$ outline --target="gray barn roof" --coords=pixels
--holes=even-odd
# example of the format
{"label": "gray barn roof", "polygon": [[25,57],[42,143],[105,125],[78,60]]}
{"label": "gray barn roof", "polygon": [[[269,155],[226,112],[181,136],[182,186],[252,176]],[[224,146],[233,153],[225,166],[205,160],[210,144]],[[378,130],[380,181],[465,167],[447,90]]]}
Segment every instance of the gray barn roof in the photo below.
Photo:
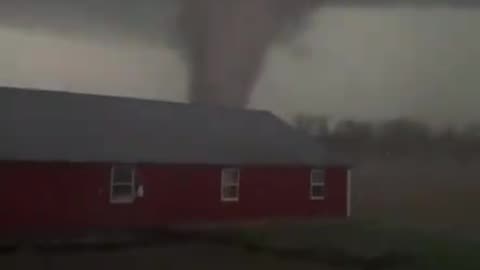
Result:
{"label": "gray barn roof", "polygon": [[323,148],[308,137],[299,133],[271,113],[263,111],[228,109],[196,105],[117,97],[10,88],[0,88],[0,160],[92,162],[176,163],[189,164],[265,164],[324,165],[328,162]]}

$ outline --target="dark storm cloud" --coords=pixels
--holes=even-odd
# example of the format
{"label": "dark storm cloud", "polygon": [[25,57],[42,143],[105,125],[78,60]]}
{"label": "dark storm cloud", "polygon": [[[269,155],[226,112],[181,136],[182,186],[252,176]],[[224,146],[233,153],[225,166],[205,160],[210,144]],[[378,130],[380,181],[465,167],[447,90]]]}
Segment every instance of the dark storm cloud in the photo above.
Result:
{"label": "dark storm cloud", "polygon": [[105,37],[120,38],[137,38],[142,40],[151,41],[163,39],[165,32],[172,28],[177,5],[175,0],[139,0],[135,1],[115,0],[29,0],[18,0],[16,1],[0,1],[0,24],[5,26],[56,32],[64,34],[98,37],[100,35]]}
{"label": "dark storm cloud", "polygon": [[[121,34],[147,40],[161,40],[166,31],[173,29],[174,18],[178,13],[178,7],[187,0],[138,0],[134,1],[124,0],[0,0],[0,25],[28,28],[44,29],[79,34],[83,33],[90,34],[116,35]],[[326,5],[347,5],[359,7],[382,6],[391,7],[401,5],[423,7],[441,6],[462,7],[473,7],[480,6],[480,1],[476,0],[320,0]]]}
{"label": "dark storm cloud", "polygon": [[79,0],[75,1],[63,0],[19,0],[0,3],[0,23],[7,26],[58,32],[63,34],[89,36],[93,38],[134,39],[145,42],[160,42],[176,47],[181,47],[190,65],[191,84],[190,89],[190,98],[194,102],[240,107],[247,105],[251,91],[260,73],[265,55],[273,41],[287,29],[296,29],[304,25],[299,22],[322,4],[333,5],[374,6],[391,6],[406,5],[422,7],[445,5],[460,7],[477,4],[477,1],[457,0],[412,0],[408,1],[390,0],[239,0],[141,0],[134,1],[120,0]]}

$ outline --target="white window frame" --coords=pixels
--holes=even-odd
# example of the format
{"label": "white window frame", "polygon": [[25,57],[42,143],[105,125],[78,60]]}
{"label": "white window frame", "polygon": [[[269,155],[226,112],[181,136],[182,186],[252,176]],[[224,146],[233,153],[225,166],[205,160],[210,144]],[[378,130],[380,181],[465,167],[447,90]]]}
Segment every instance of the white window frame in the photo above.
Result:
{"label": "white window frame", "polygon": [[[110,203],[113,204],[129,204],[134,202],[136,197],[136,167],[132,165],[131,168],[131,172],[130,183],[115,183],[115,171],[116,167],[126,166],[130,166],[128,165],[114,165],[111,167],[110,176]],[[115,198],[114,193],[113,195],[114,187],[117,186],[129,186],[131,189],[131,195],[127,198]]]}
{"label": "white window frame", "polygon": [[[240,169],[238,168],[223,168],[221,172],[221,186],[220,184],[221,201],[226,202],[237,202],[239,201],[240,191],[240,178],[241,180],[240,173]],[[230,175],[225,172],[227,172],[231,170],[236,170],[237,174],[236,173],[237,176],[236,183],[231,184],[229,183],[225,183],[227,182],[226,175]],[[236,187],[237,192],[236,197],[226,197],[224,193],[225,188],[230,186],[232,186]]]}
{"label": "white window frame", "polygon": [[[312,169],[310,175],[310,199],[313,200],[324,200],[326,196],[326,171],[323,169]],[[323,187],[323,195],[321,196],[314,196],[313,192],[314,188],[314,187],[318,187],[319,186]],[[322,180],[320,183],[314,181],[314,174],[320,173],[319,172],[323,175]]]}

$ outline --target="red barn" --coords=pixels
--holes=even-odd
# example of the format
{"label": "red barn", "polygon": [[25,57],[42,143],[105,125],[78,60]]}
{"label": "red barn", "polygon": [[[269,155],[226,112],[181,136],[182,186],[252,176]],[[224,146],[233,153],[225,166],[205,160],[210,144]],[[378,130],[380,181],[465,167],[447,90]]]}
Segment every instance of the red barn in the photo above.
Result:
{"label": "red barn", "polygon": [[167,224],[253,220],[269,218],[323,217],[344,218],[350,215],[349,169],[347,165],[327,157],[323,147],[298,132],[269,112],[221,108],[148,100],[46,91],[0,88],[0,219],[0,232],[13,233],[66,232],[99,229],[132,229],[153,228]]}

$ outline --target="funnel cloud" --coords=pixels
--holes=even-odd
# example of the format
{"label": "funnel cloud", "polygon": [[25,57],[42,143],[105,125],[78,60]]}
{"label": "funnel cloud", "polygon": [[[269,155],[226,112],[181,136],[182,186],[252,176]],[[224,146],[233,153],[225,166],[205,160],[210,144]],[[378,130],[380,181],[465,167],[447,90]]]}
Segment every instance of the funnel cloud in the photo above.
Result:
{"label": "funnel cloud", "polygon": [[190,100],[194,102],[234,107],[243,107],[247,105],[253,87],[260,73],[265,55],[277,35],[284,29],[286,25],[300,17],[305,15],[321,2],[317,0],[263,0],[221,1],[209,0],[201,1],[186,1],[179,16],[181,33],[186,36],[187,52],[190,62],[191,83],[190,88]]}

